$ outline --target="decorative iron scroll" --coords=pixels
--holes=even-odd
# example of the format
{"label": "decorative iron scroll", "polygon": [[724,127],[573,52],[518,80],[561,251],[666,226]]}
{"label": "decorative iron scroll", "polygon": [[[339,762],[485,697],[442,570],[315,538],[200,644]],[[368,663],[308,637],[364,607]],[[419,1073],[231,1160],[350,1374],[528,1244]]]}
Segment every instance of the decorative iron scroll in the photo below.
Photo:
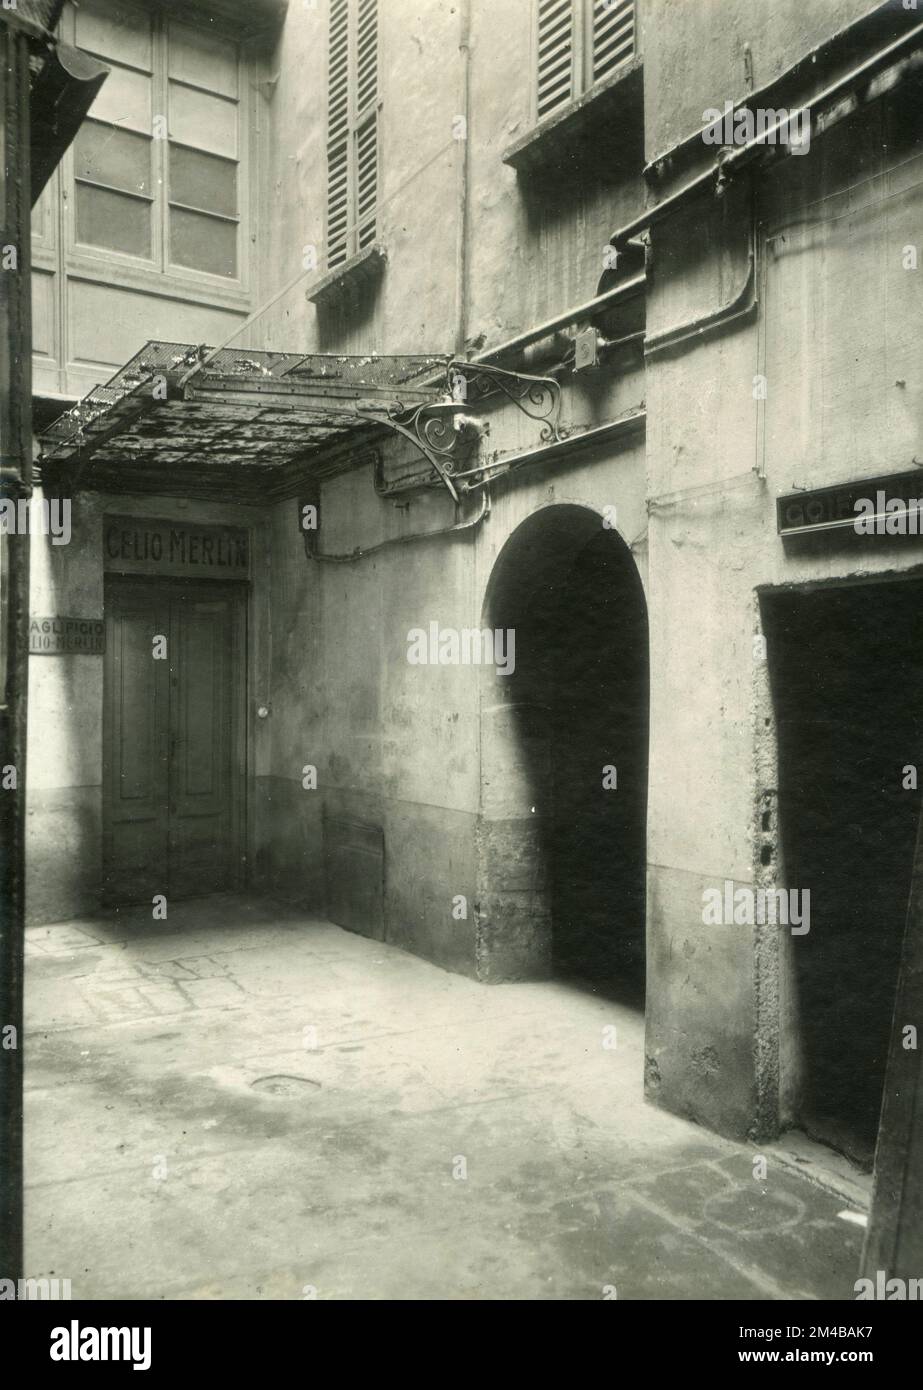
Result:
{"label": "decorative iron scroll", "polygon": [[411,441],[429,462],[456,503],[460,501],[458,491],[450,476],[454,469],[454,456],[470,422],[457,420],[464,408],[460,402],[446,401],[422,405],[408,412],[401,409],[388,411],[385,417],[375,412],[361,412],[366,418],[387,426]]}
{"label": "decorative iron scroll", "polygon": [[540,439],[546,443],[561,442],[567,433],[561,426],[562,392],[556,378],[528,375],[460,359],[452,359],[446,366],[446,399],[408,409],[397,404],[382,414],[375,411],[361,412],[365,417],[387,426],[411,441],[427,460],[456,503],[460,492],[468,491],[468,484],[453,481],[459,441],[473,428],[484,434],[487,428],[464,415],[466,408],[499,390],[527,417],[541,423]]}
{"label": "decorative iron scroll", "polygon": [[505,370],[491,365],[453,359],[447,368],[450,388],[454,397],[458,399],[459,377],[464,381],[464,400],[471,403],[496,390],[500,391],[530,418],[543,423],[540,437],[543,442],[559,442],[565,435],[560,423],[562,404],[561,386],[555,378],[534,376]]}

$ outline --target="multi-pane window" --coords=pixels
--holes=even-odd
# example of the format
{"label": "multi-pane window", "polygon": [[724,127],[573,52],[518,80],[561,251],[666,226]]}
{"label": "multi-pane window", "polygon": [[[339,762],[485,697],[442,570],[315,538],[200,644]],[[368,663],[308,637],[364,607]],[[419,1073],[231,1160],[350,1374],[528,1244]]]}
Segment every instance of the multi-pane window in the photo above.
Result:
{"label": "multi-pane window", "polygon": [[375,241],[378,188],[378,38],[377,0],[330,0],[328,59],[327,199],[327,265],[332,269]]}
{"label": "multi-pane window", "polygon": [[537,20],[536,118],[540,120],[572,100],[584,94],[635,55],[635,0],[536,0]]}
{"label": "multi-pane window", "polygon": [[160,270],[192,270],[236,280],[239,276],[240,238],[240,60],[236,44],[166,18],[152,17],[122,4],[93,5],[81,4],[76,21],[78,46],[103,58],[112,69],[74,145],[74,235],[77,245],[131,256]]}

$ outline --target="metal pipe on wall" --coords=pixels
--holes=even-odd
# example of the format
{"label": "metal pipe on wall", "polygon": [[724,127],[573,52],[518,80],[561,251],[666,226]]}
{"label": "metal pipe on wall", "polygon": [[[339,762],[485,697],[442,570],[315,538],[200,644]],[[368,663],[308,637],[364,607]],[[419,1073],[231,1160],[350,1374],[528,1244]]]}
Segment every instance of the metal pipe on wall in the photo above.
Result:
{"label": "metal pipe on wall", "polygon": [[[29,534],[16,533],[0,537],[6,549],[5,588],[0,605],[0,642],[5,645],[4,681],[0,696],[0,1277],[17,1280],[22,1276],[22,1146],[25,766],[28,683]],[[16,264],[0,274],[0,495],[16,502],[31,496],[32,436],[31,377],[31,239],[29,34],[26,28],[0,18],[0,134],[4,150],[5,178],[0,189],[0,239],[7,264],[14,253]]]}
{"label": "metal pipe on wall", "polygon": [[458,183],[458,194],[456,240],[456,321],[455,352],[457,356],[464,356],[466,350],[468,315],[469,281],[469,237],[468,233],[470,176],[470,92],[471,0],[460,0],[459,13],[460,37],[459,44],[462,71],[461,84],[461,109],[456,118],[461,120]]}
{"label": "metal pipe on wall", "polygon": [[[881,71],[923,42],[923,23],[915,27],[826,87],[809,101],[787,114],[760,135],[733,149],[677,190],[613,233],[609,243],[619,248],[638,236],[690,197],[710,190],[714,192],[730,178],[733,171],[747,159],[780,148],[773,143],[782,128],[791,125],[795,119],[835,100],[864,81],[869,81]],[[667,154],[660,158],[668,161],[671,156]]]}
{"label": "metal pipe on wall", "polygon": [[613,306],[622,299],[644,292],[646,285],[646,275],[642,272],[608,291],[580,304],[572,307],[555,317],[476,355],[470,360],[476,363],[489,363],[510,352],[518,351],[575,323],[589,318]]}

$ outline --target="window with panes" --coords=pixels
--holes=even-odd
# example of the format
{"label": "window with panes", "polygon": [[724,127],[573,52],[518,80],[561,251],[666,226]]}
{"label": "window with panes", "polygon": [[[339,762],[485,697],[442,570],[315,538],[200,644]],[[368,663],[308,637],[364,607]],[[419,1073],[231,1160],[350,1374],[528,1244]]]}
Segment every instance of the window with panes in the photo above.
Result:
{"label": "window with panes", "polygon": [[102,58],[112,69],[73,145],[73,237],[75,248],[116,254],[164,272],[198,272],[234,281],[240,280],[242,149],[240,53],[236,42],[163,15],[151,15],[123,3],[83,2],[76,13],[76,45]]}

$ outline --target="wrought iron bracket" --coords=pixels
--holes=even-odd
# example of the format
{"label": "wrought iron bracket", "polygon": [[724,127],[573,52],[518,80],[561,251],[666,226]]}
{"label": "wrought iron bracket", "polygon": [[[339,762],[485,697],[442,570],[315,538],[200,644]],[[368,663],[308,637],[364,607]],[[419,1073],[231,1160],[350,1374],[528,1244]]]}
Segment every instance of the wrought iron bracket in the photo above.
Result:
{"label": "wrought iron bracket", "polygon": [[464,414],[465,410],[498,390],[529,418],[542,424],[540,437],[543,443],[561,443],[569,432],[561,427],[562,393],[560,384],[554,377],[529,375],[455,358],[446,365],[446,400],[438,402],[429,402],[409,410],[398,405],[382,415],[371,411],[359,413],[407,438],[426,459],[455,502],[460,502],[459,493],[468,491],[470,485],[453,478],[459,440],[473,429],[486,434],[488,425]]}
{"label": "wrought iron bracket", "polygon": [[455,466],[455,456],[460,440],[474,430],[484,433],[487,429],[482,423],[467,416],[463,402],[448,400],[426,403],[410,410],[397,408],[384,415],[371,411],[357,411],[363,417],[388,428],[408,439],[429,463],[456,504],[460,501],[459,492],[452,477]]}
{"label": "wrought iron bracket", "polygon": [[562,393],[560,383],[552,376],[536,376],[510,371],[486,364],[455,358],[449,364],[447,370],[450,388],[455,399],[471,405],[496,390],[500,391],[528,417],[542,423],[540,438],[544,442],[561,442],[568,432],[561,427]]}

